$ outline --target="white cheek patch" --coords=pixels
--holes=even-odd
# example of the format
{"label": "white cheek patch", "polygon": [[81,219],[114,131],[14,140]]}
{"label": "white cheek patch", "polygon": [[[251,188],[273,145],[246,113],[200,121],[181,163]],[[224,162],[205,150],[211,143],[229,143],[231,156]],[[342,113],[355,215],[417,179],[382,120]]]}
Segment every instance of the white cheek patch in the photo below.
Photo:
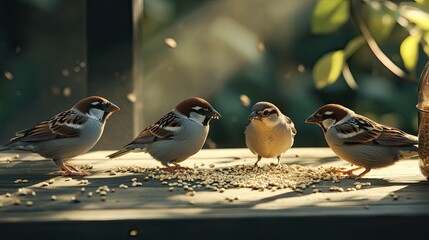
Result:
{"label": "white cheek patch", "polygon": [[191,112],[190,115],[189,119],[193,121],[198,123],[203,124],[203,121],[204,123],[206,117],[202,115],[195,112]]}
{"label": "white cheek patch", "polygon": [[89,110],[89,114],[85,114],[90,118],[98,120],[102,119],[103,115],[104,115],[104,111],[101,110],[97,108],[92,108]]}
{"label": "white cheek patch", "polygon": [[328,129],[337,121],[333,119],[328,118],[330,119],[326,119],[321,122],[323,126],[325,129]]}
{"label": "white cheek patch", "polygon": [[345,117],[336,124],[339,125],[349,121],[352,117],[352,115],[349,115]]}
{"label": "white cheek patch", "polygon": [[271,115],[265,118],[262,118],[262,121],[268,126],[273,127],[277,125],[282,122],[281,118],[276,114],[271,114]]}

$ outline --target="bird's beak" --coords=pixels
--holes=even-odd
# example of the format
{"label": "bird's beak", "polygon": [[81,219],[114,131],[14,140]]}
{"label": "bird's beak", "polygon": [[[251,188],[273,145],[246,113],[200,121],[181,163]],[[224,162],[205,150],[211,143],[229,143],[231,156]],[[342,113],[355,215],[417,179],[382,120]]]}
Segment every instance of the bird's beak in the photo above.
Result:
{"label": "bird's beak", "polygon": [[214,109],[213,108],[210,114],[210,117],[216,119],[222,118],[221,117],[221,116],[219,112]]}
{"label": "bird's beak", "polygon": [[255,120],[261,120],[261,117],[254,111],[252,111],[250,115],[248,117],[249,120],[257,119]]}
{"label": "bird's beak", "polygon": [[120,110],[120,108],[116,105],[112,103],[109,103],[111,104],[107,107],[106,111],[109,112],[116,112]]}
{"label": "bird's beak", "polygon": [[309,116],[305,121],[305,123],[316,124],[319,122],[319,119],[313,115]]}

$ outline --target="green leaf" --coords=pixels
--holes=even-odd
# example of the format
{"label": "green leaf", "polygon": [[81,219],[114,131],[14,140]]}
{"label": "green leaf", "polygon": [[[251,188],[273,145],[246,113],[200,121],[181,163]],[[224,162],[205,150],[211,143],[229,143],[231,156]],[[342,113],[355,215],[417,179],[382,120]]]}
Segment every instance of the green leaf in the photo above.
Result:
{"label": "green leaf", "polygon": [[429,7],[425,5],[422,5],[414,3],[402,3],[400,6],[400,14],[409,21],[415,24],[425,31],[429,31]]}
{"label": "green leaf", "polygon": [[328,85],[333,84],[337,80],[340,75],[343,68],[345,61],[345,57],[344,59],[345,54],[343,50],[339,50],[337,51],[331,52],[321,57],[316,63],[313,70],[313,77],[315,81],[316,87],[320,89]]}
{"label": "green leaf", "polygon": [[319,0],[315,7],[312,18],[312,32],[316,34],[325,34],[330,33],[335,31],[345,24],[348,20],[350,16],[349,13],[349,0]]}
{"label": "green leaf", "polygon": [[422,43],[424,52],[425,52],[428,57],[429,57],[429,32],[427,32],[426,34],[425,32],[424,39],[425,41]]}
{"label": "green leaf", "polygon": [[400,54],[407,70],[412,71],[414,71],[417,63],[418,58],[419,44],[421,37],[420,33],[416,35],[411,35],[404,39],[400,46]]}
{"label": "green leaf", "polygon": [[429,0],[415,0],[418,4],[425,5],[429,6]]}
{"label": "green leaf", "polygon": [[344,50],[345,57],[346,59],[348,58],[355,53],[358,49],[362,47],[366,42],[363,36],[359,36],[349,41],[349,42],[346,46]]}
{"label": "green leaf", "polygon": [[374,39],[378,42],[382,42],[389,38],[395,26],[396,22],[394,14],[392,14],[393,10],[387,7],[381,3],[373,1],[371,5],[363,5],[368,8],[368,18],[367,22],[368,28],[370,32]]}

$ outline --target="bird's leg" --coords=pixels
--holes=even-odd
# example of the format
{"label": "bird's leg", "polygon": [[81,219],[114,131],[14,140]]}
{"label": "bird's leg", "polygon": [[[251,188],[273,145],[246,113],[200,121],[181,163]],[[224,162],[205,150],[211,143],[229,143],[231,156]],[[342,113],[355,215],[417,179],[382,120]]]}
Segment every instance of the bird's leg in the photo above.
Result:
{"label": "bird's leg", "polygon": [[175,166],[172,168],[179,170],[179,169],[186,170],[194,170],[192,168],[188,167],[183,167],[181,166],[177,163],[171,163]]}
{"label": "bird's leg", "polygon": [[257,160],[254,165],[254,167],[258,167],[258,163],[261,159],[262,157],[259,155],[258,154]]}
{"label": "bird's leg", "polygon": [[175,166],[171,166],[167,164],[166,167],[160,169],[163,170],[170,172],[173,172],[179,170],[192,170],[192,168],[187,167],[183,167],[181,166],[177,163],[171,163]]}
{"label": "bird's leg", "polygon": [[63,171],[59,171],[58,174],[62,176],[83,176],[90,175],[90,173],[86,171],[83,171],[70,164],[65,163],[63,159],[57,159],[53,161],[55,162],[55,164]]}
{"label": "bird's leg", "polygon": [[280,156],[281,155],[277,156],[278,162],[277,161],[277,166],[281,166],[280,161]]}
{"label": "bird's leg", "polygon": [[[357,176],[352,172],[359,170],[363,168],[364,167],[357,167],[349,170],[343,171],[339,171],[342,173],[347,175],[352,178],[356,178]],[[365,175],[367,173],[366,171]]]}
{"label": "bird's leg", "polygon": [[361,178],[369,172],[370,172],[371,168],[365,168],[365,171],[364,171],[354,178],[356,179],[360,179]]}

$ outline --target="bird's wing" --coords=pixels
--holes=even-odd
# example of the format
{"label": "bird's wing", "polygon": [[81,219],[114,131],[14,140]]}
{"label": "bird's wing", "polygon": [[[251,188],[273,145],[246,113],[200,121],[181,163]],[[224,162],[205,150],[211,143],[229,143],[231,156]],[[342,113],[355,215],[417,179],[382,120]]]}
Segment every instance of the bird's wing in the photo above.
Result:
{"label": "bird's wing", "polygon": [[293,135],[295,136],[297,133],[297,131],[294,124],[290,118],[288,116],[284,115],[286,122],[288,123],[292,130]]}
{"label": "bird's wing", "polygon": [[82,124],[86,122],[88,119],[87,117],[77,113],[72,110],[68,110],[58,114],[49,120],[43,121],[35,125],[34,127],[17,132],[15,137],[10,140],[12,142],[23,141],[30,142],[34,142],[50,140],[60,138],[64,138],[75,137],[79,136],[80,130],[82,128]]}
{"label": "bird's wing", "polygon": [[413,135],[408,134],[405,132],[399,129],[391,127],[386,126],[382,126],[383,130],[380,135],[375,141],[381,145],[388,146],[394,146],[398,147],[403,146],[417,145],[418,143],[418,137]]}
{"label": "bird's wing", "polygon": [[145,129],[129,144],[127,146],[135,144],[145,144],[161,140],[165,140],[172,139],[175,133],[181,126],[178,117],[171,111],[158,121]]}
{"label": "bird's wing", "polygon": [[380,136],[383,130],[383,126],[365,117],[359,115],[350,119],[350,120],[340,124],[332,126],[337,132],[338,136],[343,139],[345,144],[362,144],[374,141]]}

